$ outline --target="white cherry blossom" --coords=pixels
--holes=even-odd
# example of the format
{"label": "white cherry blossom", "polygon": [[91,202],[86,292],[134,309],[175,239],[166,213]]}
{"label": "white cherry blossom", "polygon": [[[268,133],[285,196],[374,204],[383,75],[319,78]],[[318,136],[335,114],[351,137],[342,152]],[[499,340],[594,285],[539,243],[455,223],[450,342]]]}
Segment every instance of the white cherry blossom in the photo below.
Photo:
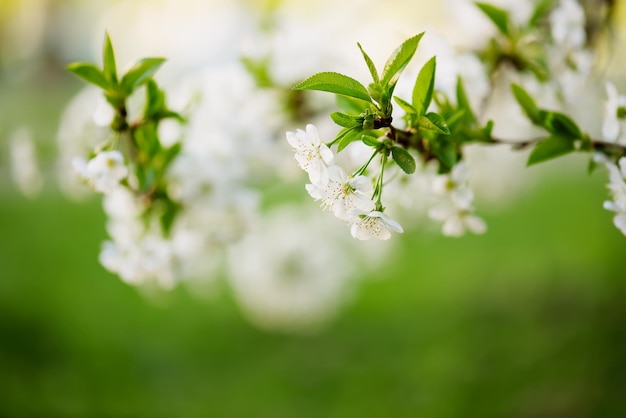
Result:
{"label": "white cherry blossom", "polygon": [[102,151],[88,161],[81,157],[76,157],[72,162],[74,169],[97,191],[104,193],[109,193],[119,186],[120,181],[128,176],[128,169],[124,164],[124,157],[120,151],[114,150],[112,151]]}
{"label": "white cherry blossom", "polygon": [[354,177],[349,177],[341,167],[337,165],[333,165],[328,168],[329,176],[329,181],[325,184],[307,184],[306,189],[311,196],[317,200],[321,200],[321,207],[325,210],[331,210],[336,217],[344,220],[348,219],[350,210],[357,209],[368,212],[374,210],[375,204],[371,199],[373,188],[371,180],[368,177],[361,175]]}
{"label": "white cherry blossom", "polygon": [[473,201],[474,195],[468,184],[470,175],[468,166],[463,162],[459,162],[452,170],[449,174],[437,176],[433,181],[433,193],[441,199],[439,203],[429,209],[428,214],[431,219],[443,223],[442,228],[442,232],[445,236],[460,237],[468,230],[476,234],[481,234],[485,232],[487,228],[484,220],[474,214]]}
{"label": "white cherry blossom", "polygon": [[368,212],[355,209],[350,214],[352,218],[351,227],[351,235],[355,238],[361,240],[368,240],[372,237],[382,240],[388,240],[391,236],[391,232],[403,233],[403,228],[399,223],[380,211],[372,211]]}
{"label": "white cherry blossom", "polygon": [[556,43],[567,48],[579,48],[583,46],[586,40],[585,25],[585,15],[584,10],[580,4],[575,0],[560,0],[558,7],[555,8],[550,15],[551,32],[553,38]]}
{"label": "white cherry blossom", "polygon": [[293,148],[295,152],[295,158],[301,168],[309,174],[310,181],[315,184],[326,184],[329,180],[328,166],[334,164],[334,154],[326,144],[321,141],[316,127],[312,124],[308,124],[305,131],[298,129],[295,133],[290,131],[286,133],[287,140]]}
{"label": "white cherry blossom", "polygon": [[467,230],[477,234],[482,234],[486,232],[487,226],[483,219],[473,214],[471,207],[465,207],[465,205],[460,205],[453,201],[432,207],[429,211],[429,216],[432,220],[443,222],[442,231],[444,236],[458,237],[463,236]]}

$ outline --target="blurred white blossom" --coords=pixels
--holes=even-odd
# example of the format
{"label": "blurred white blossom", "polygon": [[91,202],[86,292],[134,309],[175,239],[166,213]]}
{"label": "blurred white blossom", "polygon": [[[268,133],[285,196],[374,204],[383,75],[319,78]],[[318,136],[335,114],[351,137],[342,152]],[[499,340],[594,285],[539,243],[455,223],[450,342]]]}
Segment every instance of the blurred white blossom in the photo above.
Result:
{"label": "blurred white blossom", "polygon": [[602,136],[605,141],[621,143],[622,144],[626,144],[626,95],[620,95],[615,87],[612,83],[608,82],[606,84],[606,92],[608,97],[605,103],[604,119],[602,129]]}
{"label": "blurred white blossom", "polygon": [[349,295],[351,276],[356,270],[357,263],[345,254],[347,246],[342,243],[343,234],[322,215],[286,206],[276,208],[263,216],[255,230],[230,249],[229,256],[229,279],[238,302],[251,321],[264,328],[292,332],[305,332],[316,328],[333,317]]}
{"label": "blurred white blossom", "polygon": [[128,175],[128,169],[125,164],[124,157],[120,151],[115,150],[111,151],[101,151],[94,157],[87,161],[82,157],[77,157],[71,162],[74,168],[96,191],[104,193],[109,193],[119,186],[120,182]]}
{"label": "blurred white blossom", "polygon": [[39,164],[35,145],[31,135],[27,128],[19,128],[10,135],[9,142],[11,161],[11,172],[13,180],[21,192],[26,196],[30,198],[36,197],[42,190],[44,179]]}

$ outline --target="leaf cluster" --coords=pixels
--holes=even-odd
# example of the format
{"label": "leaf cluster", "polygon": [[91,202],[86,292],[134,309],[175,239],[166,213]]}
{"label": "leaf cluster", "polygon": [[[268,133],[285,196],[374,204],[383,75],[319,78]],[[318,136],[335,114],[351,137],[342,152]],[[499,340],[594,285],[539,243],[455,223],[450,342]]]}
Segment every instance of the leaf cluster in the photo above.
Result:
{"label": "leaf cluster", "polygon": [[[420,70],[414,85],[410,102],[393,94],[400,76],[413,57],[424,34],[420,33],[406,40],[394,50],[388,58],[381,73],[360,44],[357,44],[369,71],[372,80],[367,87],[349,76],[333,72],[326,72],[315,74],[294,87],[295,90],[315,90],[335,93],[338,97],[338,104],[342,111],[331,114],[333,121],[343,128],[330,144],[337,144],[338,152],[354,141],[361,141],[385,155],[389,155],[402,170],[408,173],[413,173],[417,167],[413,155],[407,150],[412,148],[419,152],[424,149],[424,141],[438,142],[440,136],[450,135],[450,130],[444,117],[440,114],[429,110],[435,94],[436,57],[432,57]],[[406,130],[396,129],[392,124],[393,103],[398,105],[405,113]],[[427,148],[438,149],[437,144]]]}
{"label": "leaf cluster", "polygon": [[562,113],[539,108],[529,94],[520,86],[516,84],[511,85],[514,96],[526,115],[533,124],[542,128],[548,133],[548,136],[539,140],[534,147],[529,157],[527,164],[531,165],[552,159],[572,152],[578,150],[583,150],[588,151],[593,149],[591,141],[588,135],[581,131],[577,124],[569,117]]}
{"label": "leaf cluster", "polygon": [[546,81],[549,75],[547,60],[547,51],[540,41],[541,37],[536,35],[540,31],[546,29],[541,27],[553,5],[554,0],[539,0],[535,6],[533,12],[526,23],[521,25],[516,25],[507,10],[482,2],[475,3],[478,8],[491,22],[497,29],[497,34],[480,53],[483,62],[487,63],[490,73],[494,73],[503,64],[511,65],[519,71],[528,71],[541,81]]}
{"label": "leaf cluster", "polygon": [[[101,88],[108,103],[113,107],[115,114],[111,127],[117,140],[111,142],[111,146],[119,146],[132,166],[137,183],[132,190],[147,203],[146,218],[157,214],[161,222],[164,232],[168,233],[180,205],[168,196],[164,175],[171,162],[179,153],[181,149],[180,142],[168,147],[163,146],[158,135],[158,127],[163,119],[172,118],[182,123],[184,119],[180,114],[168,108],[164,91],[160,89],[153,77],[165,60],[161,58],[145,58],[136,62],[122,75],[118,74],[114,50],[109,36],[106,33],[102,55],[103,64],[102,69],[91,63],[79,62],[68,65],[68,70],[87,82]],[[145,87],[146,98],[142,118],[137,121],[128,121],[126,106],[128,98],[141,87]]]}

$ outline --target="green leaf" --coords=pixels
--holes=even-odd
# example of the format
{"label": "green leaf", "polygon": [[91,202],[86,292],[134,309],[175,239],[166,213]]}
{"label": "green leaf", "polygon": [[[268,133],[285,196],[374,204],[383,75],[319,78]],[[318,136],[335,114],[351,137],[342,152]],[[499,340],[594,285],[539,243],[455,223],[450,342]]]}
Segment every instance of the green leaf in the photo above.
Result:
{"label": "green leaf", "polygon": [[330,116],[333,121],[338,125],[347,128],[354,128],[362,126],[362,122],[363,118],[361,117],[350,116],[346,114],[338,112],[333,112]]}
{"label": "green leaf", "polygon": [[536,124],[541,124],[542,120],[539,110],[536,105],[534,101],[526,91],[520,86],[514,83],[512,83],[511,87],[514,95],[517,101],[523,109],[531,121]]}
{"label": "green leaf", "polygon": [[262,88],[266,88],[274,86],[274,83],[271,77],[269,70],[269,58],[255,59],[248,57],[243,56],[241,59],[242,64],[255,81],[257,87]]}
{"label": "green leaf", "polygon": [[540,111],[539,114],[542,121],[542,126],[551,133],[573,139],[579,139],[583,136],[581,130],[573,120],[564,114],[558,112],[544,111]]}
{"label": "green leaf", "polygon": [[536,145],[531,153],[527,162],[528,166],[561,156],[571,152],[575,150],[575,148],[572,140],[559,136],[552,136],[543,140]]}
{"label": "green leaf", "polygon": [[466,114],[467,113],[463,110],[457,110],[457,111],[446,117],[446,124],[447,124],[450,131],[455,131],[456,127],[461,123]]}
{"label": "green leaf", "polygon": [[94,65],[90,63],[80,62],[76,62],[78,63],[73,63],[67,66],[68,70],[89,83],[93,84],[100,87],[105,90],[108,90],[111,86],[109,82],[103,72],[98,68]]}
{"label": "green leaf", "polygon": [[510,21],[509,16],[507,11],[486,3],[477,2],[475,3],[484,14],[495,24],[502,34],[509,35],[510,29]]}
{"label": "green leaf", "polygon": [[369,104],[362,100],[342,95],[336,95],[336,99],[337,107],[344,112],[357,114],[359,115],[366,111],[369,105]]}
{"label": "green leaf", "polygon": [[354,141],[361,140],[362,134],[362,130],[357,128],[352,128],[347,130],[339,142],[337,152],[341,151],[347,146]]}
{"label": "green leaf", "polygon": [[456,92],[457,102],[458,107],[464,111],[464,118],[472,122],[476,122],[476,118],[471,108],[471,105],[467,96],[462,79],[459,75],[457,78]]}
{"label": "green leaf", "polygon": [[419,118],[418,123],[419,128],[425,130],[443,134],[445,135],[449,135],[450,131],[445,121],[442,116],[436,113],[432,112]]}
{"label": "green leaf", "polygon": [[311,90],[324,91],[356,98],[369,102],[371,102],[371,99],[367,90],[361,83],[345,75],[333,72],[323,72],[314,75],[293,87],[294,90]]}
{"label": "green leaf", "polygon": [[424,33],[424,32],[408,39],[395,49],[387,61],[383,70],[381,84],[384,86],[394,86],[401,72],[406,66],[412,58]]}
{"label": "green leaf", "polygon": [[416,169],[416,164],[415,160],[411,154],[407,150],[403,148],[398,146],[394,146],[391,150],[393,159],[396,163],[405,173],[410,174],[414,173]]}
{"label": "green leaf", "polygon": [[595,162],[594,158],[593,157],[589,159],[589,161],[587,169],[588,175],[591,175],[599,166],[599,164]]}
{"label": "green leaf", "polygon": [[376,135],[370,135],[366,133],[364,133],[362,137],[362,142],[366,145],[372,147],[376,147],[380,145],[380,141],[378,141],[378,136]]}
{"label": "green leaf", "polygon": [[106,78],[113,84],[117,84],[117,70],[115,56],[112,44],[108,33],[105,36],[103,51],[103,65],[104,67],[103,72]]}
{"label": "green leaf", "polygon": [[152,77],[164,62],[165,58],[145,58],[135,63],[131,68],[123,77],[121,82],[122,88],[129,95],[134,89],[142,84]]}
{"label": "green leaf", "polygon": [[418,116],[423,116],[426,112],[431,102],[434,88],[436,65],[436,58],[434,55],[422,68],[418,74],[412,94],[412,98],[413,106],[416,110]]}
{"label": "green leaf", "polygon": [[167,198],[161,200],[162,202],[162,212],[160,218],[160,223],[165,236],[168,237],[170,233],[175,220],[182,207],[179,203],[172,201],[169,197],[165,197]]}
{"label": "green leaf", "polygon": [[146,107],[144,113],[146,117],[151,118],[159,117],[166,112],[165,93],[160,89],[155,81],[151,79],[152,80],[148,80],[146,87]]}
{"label": "green leaf", "polygon": [[449,172],[454,166],[457,162],[457,153],[453,143],[449,143],[437,148],[433,150],[434,154],[439,158],[440,164],[439,172],[444,173]]}
{"label": "green leaf", "polygon": [[529,21],[529,27],[536,27],[540,22],[540,21],[548,16],[548,12],[552,9],[554,0],[539,0],[537,4]]}
{"label": "green leaf", "polygon": [[168,167],[169,165],[180,152],[182,149],[182,144],[181,142],[177,142],[165,150],[164,158],[163,167],[164,168]]}
{"label": "green leaf", "polygon": [[374,83],[378,84],[379,82],[379,78],[377,70],[373,62],[363,49],[360,43],[357,43],[358,46],[365,60],[371,75],[374,82]]}
{"label": "green leaf", "polygon": [[399,97],[395,96],[393,97],[397,104],[406,112],[412,114],[417,114],[417,112],[415,108],[408,102],[403,99]]}

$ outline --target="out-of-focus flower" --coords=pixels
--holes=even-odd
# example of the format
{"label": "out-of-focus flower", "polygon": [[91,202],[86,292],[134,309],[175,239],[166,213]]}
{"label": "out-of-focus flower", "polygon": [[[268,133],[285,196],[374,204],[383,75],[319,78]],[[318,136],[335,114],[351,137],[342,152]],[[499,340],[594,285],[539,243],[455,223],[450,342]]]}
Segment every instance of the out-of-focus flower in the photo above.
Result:
{"label": "out-of-focus flower", "polygon": [[584,10],[580,4],[575,0],[560,0],[559,4],[551,13],[549,19],[550,19],[551,31],[554,41],[562,47],[569,49],[574,49],[583,47],[586,40],[585,27],[585,15]]}
{"label": "out-of-focus flower", "polygon": [[604,208],[613,212],[615,212],[614,221],[614,225],[626,236],[626,157],[623,157],[619,160],[617,165],[606,160],[605,165],[609,172],[609,183],[607,186],[610,191],[613,201],[604,201]]}
{"label": "out-of-focus flower", "polygon": [[43,177],[37,160],[36,149],[29,131],[25,128],[20,128],[11,134],[9,141],[10,146],[11,164],[11,172],[14,182],[22,193],[29,198],[35,198],[40,192],[43,185]]}
{"label": "out-of-focus flower", "polygon": [[449,174],[436,177],[433,183],[433,193],[441,198],[441,202],[432,207],[428,213],[430,218],[436,221],[443,222],[442,233],[447,236],[460,237],[468,230],[479,235],[486,231],[486,225],[484,221],[473,214],[474,209],[472,203],[474,198],[472,190],[468,186],[469,176],[469,167],[463,162],[459,162],[452,170]]}
{"label": "out-of-focus flower", "polygon": [[128,169],[124,163],[124,157],[120,151],[114,150],[112,151],[102,151],[88,161],[81,157],[76,157],[72,162],[75,169],[96,191],[104,193],[109,193],[116,188],[119,187],[120,181],[124,179],[128,174]]}
{"label": "out-of-focus flower", "polygon": [[612,83],[608,82],[606,84],[607,100],[605,103],[605,111],[602,131],[603,139],[610,142],[614,142],[626,144],[626,95],[620,95],[615,87]]}
{"label": "out-of-focus flower", "polygon": [[342,234],[319,213],[298,211],[293,207],[279,207],[266,214],[260,222],[257,228],[229,250],[230,281],[238,302],[251,321],[264,328],[287,332],[306,332],[316,328],[332,317],[338,310],[346,298],[351,276],[357,264],[350,260],[345,251],[348,246],[342,245]]}
{"label": "out-of-focus flower", "polygon": [[442,231],[444,236],[458,237],[463,236],[467,230],[477,234],[485,233],[487,228],[485,222],[479,217],[472,214],[471,206],[468,206],[468,200],[453,199],[449,202],[432,207],[429,211],[430,218],[436,221],[443,222]]}

